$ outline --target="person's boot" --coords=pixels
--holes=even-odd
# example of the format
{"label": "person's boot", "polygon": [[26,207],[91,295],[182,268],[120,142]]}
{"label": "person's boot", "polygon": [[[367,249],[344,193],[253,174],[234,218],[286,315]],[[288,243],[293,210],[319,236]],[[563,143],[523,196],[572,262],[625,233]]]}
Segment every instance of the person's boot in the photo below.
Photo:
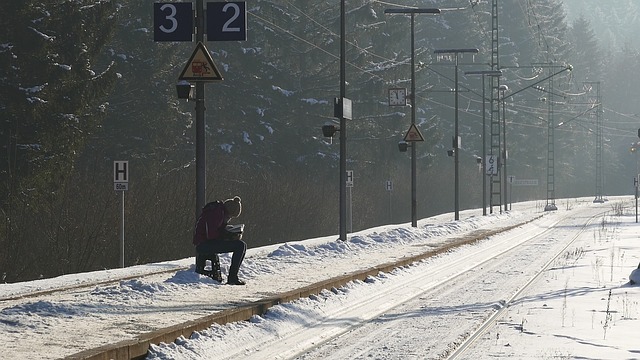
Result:
{"label": "person's boot", "polygon": [[203,256],[199,255],[196,255],[196,263],[195,272],[199,274],[206,275],[204,268],[206,264],[206,260]]}
{"label": "person's boot", "polygon": [[230,275],[227,280],[227,284],[230,285],[246,285],[246,283],[238,278],[237,275],[233,276]]}

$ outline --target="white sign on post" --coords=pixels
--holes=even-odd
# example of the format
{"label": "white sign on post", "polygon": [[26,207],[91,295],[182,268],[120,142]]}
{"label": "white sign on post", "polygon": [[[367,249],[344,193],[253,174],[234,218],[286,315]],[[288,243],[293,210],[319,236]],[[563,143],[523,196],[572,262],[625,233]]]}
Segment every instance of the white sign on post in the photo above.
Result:
{"label": "white sign on post", "polygon": [[124,191],[128,190],[128,180],[129,176],[128,165],[128,161],[114,161],[114,190],[119,191]]}
{"label": "white sign on post", "polygon": [[121,267],[124,268],[125,266],[125,255],[124,251],[125,235],[124,229],[125,231],[125,191],[128,190],[128,184],[129,174],[128,161],[114,161],[113,173],[114,177],[114,190],[121,191],[121,225],[120,234],[121,232],[120,255]]}
{"label": "white sign on post", "polygon": [[498,173],[497,155],[487,155],[486,158],[486,175],[497,175]]}
{"label": "white sign on post", "polygon": [[388,180],[386,183],[386,190],[390,192],[393,190],[393,184],[391,180]]}
{"label": "white sign on post", "polygon": [[538,186],[538,179],[514,179],[512,185],[517,186]]}
{"label": "white sign on post", "polygon": [[346,173],[346,187],[353,187],[354,183],[353,172],[353,170],[347,170]]}

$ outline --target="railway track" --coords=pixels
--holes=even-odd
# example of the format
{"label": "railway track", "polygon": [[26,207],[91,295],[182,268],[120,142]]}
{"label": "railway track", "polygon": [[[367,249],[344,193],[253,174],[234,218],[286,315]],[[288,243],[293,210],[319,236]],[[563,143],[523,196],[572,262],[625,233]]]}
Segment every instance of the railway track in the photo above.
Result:
{"label": "railway track", "polygon": [[493,314],[476,330],[446,358],[450,360],[457,360],[462,358],[473,345],[480,338],[494,327],[497,322],[501,319],[513,302],[519,299],[522,294],[526,293],[539,278],[553,265],[579,237],[583,235],[587,227],[605,213],[600,213],[591,217],[578,233],[576,233],[567,241],[566,246],[563,247],[548,261],[526,282],[512,296],[501,303],[502,306]]}
{"label": "railway track", "polygon": [[[256,348],[243,349],[244,357],[250,359],[270,358],[289,359],[330,359],[378,357],[393,354],[393,358],[403,358],[458,359],[471,347],[476,339],[488,331],[503,312],[524,291],[582,234],[606,211],[598,211],[591,214],[579,232],[567,238],[559,230],[575,219],[575,214],[551,223],[538,222],[527,225],[527,229],[511,235],[507,233],[494,236],[475,251],[449,256],[439,264],[415,265],[423,268],[412,275],[395,278],[384,291],[342,307],[338,313],[330,314],[316,323],[307,325],[305,329],[299,329],[289,337],[281,334],[276,343],[267,339]],[[545,240],[554,237],[558,239],[544,254],[544,262],[537,258],[529,264],[523,261],[521,266],[536,266],[535,270],[522,274],[513,269],[509,270],[514,275],[502,280],[499,274],[484,290],[478,282],[515,260],[524,247],[530,247],[527,258],[542,254],[541,248],[546,248]],[[415,345],[416,339],[410,340],[416,333],[426,336],[421,340],[423,348],[402,353]],[[452,298],[468,292],[467,304],[454,306]],[[330,325],[346,318],[352,319],[348,327]],[[450,319],[469,315],[468,321],[454,321]],[[446,336],[431,335],[430,332],[450,333]],[[454,342],[447,342],[453,332],[457,334]],[[408,317],[406,325],[393,324]],[[458,307],[474,314],[470,315],[457,311]],[[391,293],[394,297],[393,301],[388,300]],[[469,303],[479,305],[477,310]],[[483,257],[480,253],[492,255]],[[421,319],[417,323],[410,320]],[[238,354],[230,354],[229,359]]]}

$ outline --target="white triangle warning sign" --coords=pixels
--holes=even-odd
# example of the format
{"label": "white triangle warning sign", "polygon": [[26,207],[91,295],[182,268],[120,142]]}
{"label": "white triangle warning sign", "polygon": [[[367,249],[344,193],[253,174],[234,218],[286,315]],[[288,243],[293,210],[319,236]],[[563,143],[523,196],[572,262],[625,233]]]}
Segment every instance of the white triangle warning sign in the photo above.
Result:
{"label": "white triangle warning sign", "polygon": [[409,142],[424,141],[424,138],[415,124],[411,124],[411,125],[406,134],[404,138],[404,141]]}
{"label": "white triangle warning sign", "polygon": [[193,81],[220,81],[224,79],[215,65],[210,54],[202,42],[198,42],[197,46],[183,70],[178,80]]}

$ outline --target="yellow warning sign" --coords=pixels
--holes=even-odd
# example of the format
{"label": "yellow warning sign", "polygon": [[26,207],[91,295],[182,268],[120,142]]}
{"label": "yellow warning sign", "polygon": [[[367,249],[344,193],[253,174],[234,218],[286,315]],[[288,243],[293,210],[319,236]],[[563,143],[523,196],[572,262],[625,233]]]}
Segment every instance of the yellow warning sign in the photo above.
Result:
{"label": "yellow warning sign", "polygon": [[410,142],[424,141],[424,138],[415,124],[411,124],[411,125],[406,134],[403,141]]}
{"label": "yellow warning sign", "polygon": [[195,81],[220,81],[224,79],[215,65],[210,54],[202,42],[198,42],[197,46],[183,70],[178,80]]}

